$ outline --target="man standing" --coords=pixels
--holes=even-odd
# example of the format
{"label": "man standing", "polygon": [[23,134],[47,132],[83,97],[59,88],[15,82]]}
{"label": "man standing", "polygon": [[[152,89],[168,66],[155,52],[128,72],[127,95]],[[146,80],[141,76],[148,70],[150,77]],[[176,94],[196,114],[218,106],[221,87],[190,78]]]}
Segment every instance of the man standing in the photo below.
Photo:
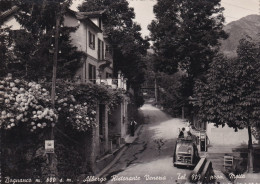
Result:
{"label": "man standing", "polygon": [[135,132],[135,127],[137,124],[137,122],[132,119],[131,118],[130,125],[130,132],[131,136],[134,136]]}

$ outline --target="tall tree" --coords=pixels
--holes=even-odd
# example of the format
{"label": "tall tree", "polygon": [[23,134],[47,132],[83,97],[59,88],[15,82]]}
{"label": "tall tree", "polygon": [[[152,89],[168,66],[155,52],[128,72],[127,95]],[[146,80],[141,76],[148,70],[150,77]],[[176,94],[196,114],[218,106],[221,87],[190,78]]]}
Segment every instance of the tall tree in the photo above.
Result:
{"label": "tall tree", "polygon": [[141,27],[133,21],[135,17],[134,9],[129,7],[129,3],[125,0],[86,0],[79,8],[80,11],[87,11],[106,10],[104,14],[104,22],[105,32],[108,36],[112,43],[113,48],[114,68],[115,75],[120,69],[128,79],[128,82],[137,92],[144,78],[143,70],[145,66],[142,56],[146,54],[149,44],[147,40],[142,38],[140,31],[141,31]]}
{"label": "tall tree", "polygon": [[209,65],[218,49],[219,44],[218,40],[227,37],[226,33],[222,30],[223,26],[224,18],[222,13],[223,9],[220,5],[220,0],[214,0],[210,1],[206,0],[199,0],[195,1],[191,0],[158,0],[157,4],[154,7],[154,11],[156,18],[149,26],[149,30],[151,31],[151,39],[154,43],[154,47],[157,59],[157,63],[156,65],[158,69],[167,73],[175,73],[180,69],[186,72],[187,76],[183,78],[183,92],[184,98],[192,95],[193,93],[194,80],[202,75],[207,70]]}
{"label": "tall tree", "polygon": [[0,28],[0,77],[2,77],[6,75],[8,71],[8,67],[7,63],[8,63],[12,60],[12,56],[11,52],[12,48],[12,44],[9,39],[9,33],[10,29],[9,27],[5,27],[1,25]]}
{"label": "tall tree", "polygon": [[207,80],[204,81],[200,80],[196,83],[195,92],[195,96],[198,101],[197,104],[199,108],[198,113],[198,119],[201,121],[215,123],[216,126],[228,124],[227,125],[234,128],[235,130],[240,129],[247,128],[249,137],[248,145],[249,153],[248,171],[253,172],[253,157],[252,136],[251,127],[259,127],[260,119],[260,110],[259,106],[260,98],[260,78],[259,71],[260,73],[259,47],[249,38],[241,40],[237,51],[238,55],[238,58],[234,60],[229,60],[220,55],[212,64],[206,76]]}
{"label": "tall tree", "polygon": [[[13,40],[14,46],[14,53],[16,57],[15,59],[19,66],[19,68],[16,73],[17,75],[26,77],[32,79],[39,79],[43,78],[50,79],[52,75],[53,51],[55,29],[57,16],[61,13],[64,15],[72,1],[54,1],[52,2],[44,0],[40,0],[38,1],[25,1],[15,4],[19,7],[19,11],[15,15],[16,20],[23,26],[23,30],[17,31],[11,31],[10,35]],[[73,76],[80,65],[81,52],[78,52],[76,47],[71,44],[70,33],[78,29],[74,27],[64,27],[60,27],[59,46],[59,55],[57,75],[58,78],[69,78]],[[61,3],[65,3],[65,9],[63,12],[62,7]],[[62,25],[64,21],[62,17],[61,24]]]}
{"label": "tall tree", "polygon": [[14,2],[12,1],[0,1],[0,12],[3,12],[9,9],[11,9],[14,4]]}

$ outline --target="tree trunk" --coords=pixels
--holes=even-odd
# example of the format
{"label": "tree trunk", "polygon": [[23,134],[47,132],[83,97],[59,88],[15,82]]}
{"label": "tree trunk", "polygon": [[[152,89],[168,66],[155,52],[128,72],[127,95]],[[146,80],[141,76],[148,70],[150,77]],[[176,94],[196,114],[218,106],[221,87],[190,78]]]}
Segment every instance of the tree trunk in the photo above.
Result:
{"label": "tree trunk", "polygon": [[249,140],[248,143],[248,166],[247,164],[248,173],[253,173],[253,153],[252,138],[251,127],[249,124],[248,129]]}

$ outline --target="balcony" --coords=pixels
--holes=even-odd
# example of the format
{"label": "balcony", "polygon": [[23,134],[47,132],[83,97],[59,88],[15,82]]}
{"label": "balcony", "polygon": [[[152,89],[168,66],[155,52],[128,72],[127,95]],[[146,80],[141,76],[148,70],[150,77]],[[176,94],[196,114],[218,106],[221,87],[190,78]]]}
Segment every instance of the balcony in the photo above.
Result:
{"label": "balcony", "polygon": [[95,83],[99,85],[104,85],[112,88],[113,89],[120,89],[127,90],[127,86],[126,82],[127,80],[123,78],[116,79],[108,78],[106,79],[97,79],[96,78]]}
{"label": "balcony", "polygon": [[123,73],[122,75],[120,71],[119,71],[117,80],[116,78],[106,78],[104,79],[100,78],[101,74],[97,79],[88,79],[82,80],[78,79],[77,81],[81,81],[81,83],[83,83],[92,82],[93,84],[102,85],[106,86],[113,89],[122,89],[126,91],[127,89],[127,78],[124,78]]}

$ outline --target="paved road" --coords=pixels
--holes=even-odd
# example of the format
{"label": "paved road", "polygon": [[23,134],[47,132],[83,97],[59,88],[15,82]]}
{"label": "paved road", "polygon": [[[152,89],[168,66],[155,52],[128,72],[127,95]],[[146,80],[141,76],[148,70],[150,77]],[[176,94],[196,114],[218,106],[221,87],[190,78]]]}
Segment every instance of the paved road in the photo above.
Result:
{"label": "paved road", "polygon": [[184,127],[185,123],[180,119],[172,118],[165,113],[150,105],[146,104],[140,110],[143,114],[145,118],[145,123],[139,134],[138,139],[131,145],[127,149],[120,159],[107,174],[107,178],[111,179],[106,183],[113,184],[127,183],[132,184],[145,184],[143,183],[155,184],[164,183],[162,184],[183,183],[188,179],[191,170],[185,168],[179,169],[173,167],[172,158],[175,142],[179,132],[178,129]]}

